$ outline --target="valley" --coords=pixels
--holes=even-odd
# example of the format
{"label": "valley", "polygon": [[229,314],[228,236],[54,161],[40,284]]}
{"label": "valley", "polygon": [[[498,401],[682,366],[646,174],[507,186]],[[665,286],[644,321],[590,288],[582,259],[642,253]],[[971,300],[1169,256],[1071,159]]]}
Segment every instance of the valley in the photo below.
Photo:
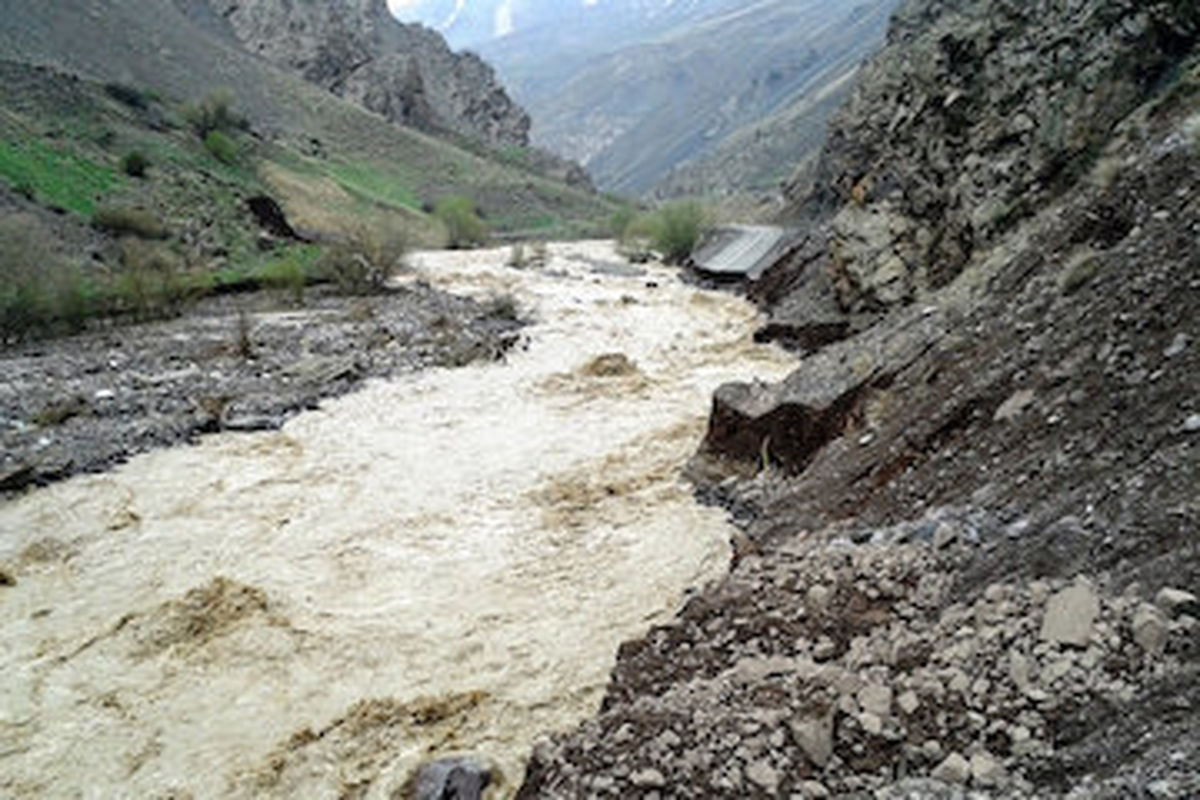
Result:
{"label": "valley", "polygon": [[16,0],[0,19],[0,681],[0,795],[17,797],[694,798],[1189,799],[1200,795],[1200,11],[1193,0],[742,2],[727,0],[241,0]]}

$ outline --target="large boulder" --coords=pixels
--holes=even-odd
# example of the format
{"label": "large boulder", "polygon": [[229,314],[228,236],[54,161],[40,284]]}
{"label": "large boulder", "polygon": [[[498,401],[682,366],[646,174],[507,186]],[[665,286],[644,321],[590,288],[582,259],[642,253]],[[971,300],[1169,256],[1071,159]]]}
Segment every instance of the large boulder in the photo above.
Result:
{"label": "large boulder", "polygon": [[869,333],[831,347],[804,361],[802,367],[781,383],[729,383],[717,389],[701,456],[714,460],[778,468],[790,473],[801,472],[818,450],[851,427],[871,389],[886,385],[894,375],[928,351],[944,333],[943,321],[936,315],[912,311],[885,335]]}

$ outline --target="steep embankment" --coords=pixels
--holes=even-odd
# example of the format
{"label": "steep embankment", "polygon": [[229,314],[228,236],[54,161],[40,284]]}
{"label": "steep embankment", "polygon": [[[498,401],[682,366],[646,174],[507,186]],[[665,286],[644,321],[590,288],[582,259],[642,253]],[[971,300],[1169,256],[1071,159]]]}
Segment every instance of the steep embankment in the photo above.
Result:
{"label": "steep embankment", "polygon": [[1037,7],[983,0],[967,3],[909,2],[834,128],[822,159],[791,195],[813,228],[792,257],[755,289],[778,317],[771,330],[813,352],[794,376],[778,386],[732,385],[719,390],[696,476],[747,522],[732,575],[691,602],[678,621],[622,648],[601,712],[594,721],[537,749],[523,797],[618,796],[655,792],[685,797],[805,796],[956,797],[968,786],[986,796],[1191,797],[1200,792],[1200,740],[1196,735],[1200,566],[1200,320],[1200,68],[1195,51],[1200,15],[1193,3],[1090,3]]}

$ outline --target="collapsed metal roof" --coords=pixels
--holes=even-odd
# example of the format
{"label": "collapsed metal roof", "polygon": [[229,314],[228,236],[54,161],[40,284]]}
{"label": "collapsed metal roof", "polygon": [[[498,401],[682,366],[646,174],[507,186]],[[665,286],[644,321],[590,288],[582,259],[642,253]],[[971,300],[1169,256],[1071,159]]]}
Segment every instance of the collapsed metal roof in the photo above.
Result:
{"label": "collapsed metal roof", "polygon": [[786,248],[789,239],[788,232],[782,228],[770,226],[731,226],[715,230],[709,239],[693,257],[693,265],[697,271],[718,279],[755,281],[780,258]]}

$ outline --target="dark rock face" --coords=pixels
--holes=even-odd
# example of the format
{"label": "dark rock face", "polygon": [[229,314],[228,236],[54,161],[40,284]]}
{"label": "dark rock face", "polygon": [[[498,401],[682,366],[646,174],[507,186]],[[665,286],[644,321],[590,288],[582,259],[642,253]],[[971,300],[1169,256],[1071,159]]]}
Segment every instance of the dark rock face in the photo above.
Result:
{"label": "dark rock face", "polygon": [[301,238],[288,221],[284,212],[276,200],[266,195],[260,195],[249,198],[246,202],[248,208],[262,229],[274,236],[282,239],[297,240]]}
{"label": "dark rock face", "polygon": [[293,70],[309,81],[396,122],[432,132],[448,132],[495,147],[527,146],[530,123],[529,116],[508,97],[489,66],[473,53],[454,54],[440,35],[419,25],[403,25],[392,19],[384,0],[339,0],[335,2],[301,3],[278,0],[208,0],[216,12],[226,20],[235,37],[250,51]]}
{"label": "dark rock face", "polygon": [[785,191],[798,211],[833,218],[828,245],[845,304],[898,304],[951,281],[975,254],[1074,184],[1086,172],[1118,122],[1131,112],[1193,46],[1200,27],[1200,7],[1190,0],[1146,4],[1132,0],[1091,0],[1079,3],[988,1],[966,2],[911,0],[896,13],[886,48],[865,67],[850,102],[833,118],[827,143],[815,167],[795,177]]}
{"label": "dark rock face", "polygon": [[908,367],[944,334],[940,320],[914,314],[888,331],[886,336],[866,335],[844,347],[819,354],[780,385],[728,383],[717,390],[701,455],[721,460],[778,467],[791,474],[801,473],[815,454],[827,444],[860,424],[868,394],[889,385],[897,373]]}

